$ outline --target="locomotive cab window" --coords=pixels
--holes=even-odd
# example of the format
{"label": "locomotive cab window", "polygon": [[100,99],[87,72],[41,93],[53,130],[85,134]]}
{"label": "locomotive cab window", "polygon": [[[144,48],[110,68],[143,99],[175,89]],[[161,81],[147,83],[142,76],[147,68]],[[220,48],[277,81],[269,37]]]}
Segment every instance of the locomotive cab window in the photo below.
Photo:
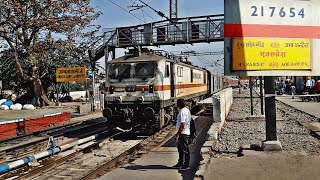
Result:
{"label": "locomotive cab window", "polygon": [[203,80],[204,84],[206,84],[206,73],[204,73]]}
{"label": "locomotive cab window", "polygon": [[170,65],[168,64],[166,64],[165,71],[165,77],[169,77],[170,75]]}
{"label": "locomotive cab window", "polygon": [[177,76],[179,77],[183,77],[183,67],[177,66]]}
{"label": "locomotive cab window", "polygon": [[135,64],[134,71],[135,69],[134,77],[138,77],[136,78],[143,77],[153,77],[155,73],[156,63],[152,62],[146,62],[148,63],[143,62],[145,63],[139,63]]}
{"label": "locomotive cab window", "polygon": [[113,64],[109,65],[109,77],[112,79],[117,79],[130,78],[130,74],[131,66],[130,64],[121,63],[121,64],[119,63],[117,64]]}
{"label": "locomotive cab window", "polygon": [[193,83],[193,75],[194,77],[193,73],[193,69],[190,69],[190,70],[191,83]]}

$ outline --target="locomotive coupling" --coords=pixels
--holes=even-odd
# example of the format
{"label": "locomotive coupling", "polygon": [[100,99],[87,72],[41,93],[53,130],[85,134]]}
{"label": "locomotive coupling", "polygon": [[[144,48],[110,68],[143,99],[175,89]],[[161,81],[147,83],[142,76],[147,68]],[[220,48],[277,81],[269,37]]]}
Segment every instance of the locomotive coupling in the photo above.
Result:
{"label": "locomotive coupling", "polygon": [[138,97],[137,100],[139,103],[143,103],[144,101],[144,97],[142,96],[140,97]]}
{"label": "locomotive coupling", "polygon": [[115,100],[116,103],[122,103],[123,98],[121,97],[123,96],[118,96],[120,97],[116,97]]}
{"label": "locomotive coupling", "polygon": [[127,108],[125,109],[121,109],[120,111],[123,116],[124,117],[126,122],[129,123],[133,120],[131,120],[133,117],[133,113],[134,115],[133,110],[134,109]]}

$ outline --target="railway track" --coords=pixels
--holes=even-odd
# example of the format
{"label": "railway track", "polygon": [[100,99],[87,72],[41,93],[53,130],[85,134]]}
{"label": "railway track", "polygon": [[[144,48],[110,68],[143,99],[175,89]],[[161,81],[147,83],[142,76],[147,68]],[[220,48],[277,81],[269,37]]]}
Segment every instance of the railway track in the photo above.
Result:
{"label": "railway track", "polygon": [[90,121],[91,120],[79,123],[57,128],[56,130],[52,129],[47,131],[38,132],[39,136],[35,136],[34,134],[22,137],[21,139],[16,139],[16,138],[11,141],[7,141],[1,144],[0,149],[0,164],[4,164],[8,162],[14,161],[23,157],[27,155],[35,153],[48,148],[49,137],[53,137],[57,143],[62,143],[73,140],[92,135],[102,131],[106,131],[108,129],[106,125],[106,121],[102,120],[98,121],[96,120]]}
{"label": "railway track", "polygon": [[[72,149],[67,150],[58,154],[29,163],[28,166],[22,167],[0,175],[0,179],[43,179],[47,180],[54,179],[94,179],[121,165],[129,163],[139,158],[143,155],[147,153],[152,149],[169,140],[172,136],[175,128],[171,125],[169,125],[153,135],[146,137],[137,137],[133,138],[132,135],[127,134],[105,128],[101,128],[104,122],[89,124],[83,124],[83,126],[76,126],[70,129],[70,131],[63,130],[55,132],[55,139],[58,139],[59,145],[75,141],[81,137],[85,137],[92,134],[97,133],[101,134],[98,139],[79,145]],[[48,142],[48,139],[39,139],[38,143],[30,146],[30,143],[24,147],[32,148],[38,146],[42,142]],[[30,155],[30,153],[26,153],[22,154],[23,150],[22,146],[18,145],[17,150],[20,150],[20,156]],[[14,160],[7,157],[4,157],[11,160]],[[47,135],[43,131],[42,134]],[[28,151],[32,153],[36,151]],[[16,155],[14,159],[18,159]]]}
{"label": "railway track", "polygon": [[119,137],[122,133],[118,131],[114,132],[109,131],[104,133],[103,137],[93,142],[86,143],[80,146],[75,149],[71,149],[54,156],[41,161],[39,165],[34,168],[30,167],[5,174],[1,178],[6,178],[13,177],[13,179],[67,179],[93,179],[100,176],[122,164],[127,164],[147,153],[154,147],[158,146],[166,140],[171,137],[174,128],[172,126],[168,126],[157,133],[144,139],[138,138],[134,140],[120,141],[122,140],[114,140],[115,138],[122,139],[127,139],[125,136]]}
{"label": "railway track", "polygon": [[298,121],[299,122],[311,122],[309,121],[318,122],[319,120],[319,119],[303,111],[297,109],[280,101],[276,101],[277,103],[277,110],[278,110],[283,113],[283,115],[287,117]]}

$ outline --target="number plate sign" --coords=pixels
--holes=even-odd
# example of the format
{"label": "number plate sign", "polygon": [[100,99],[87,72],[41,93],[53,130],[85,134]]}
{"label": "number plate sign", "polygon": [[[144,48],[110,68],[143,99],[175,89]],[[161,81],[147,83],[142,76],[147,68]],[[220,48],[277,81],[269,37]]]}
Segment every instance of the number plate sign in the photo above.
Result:
{"label": "number plate sign", "polygon": [[320,75],[320,0],[225,0],[225,23],[224,27],[225,47],[225,75],[269,76],[281,75],[293,76]]}

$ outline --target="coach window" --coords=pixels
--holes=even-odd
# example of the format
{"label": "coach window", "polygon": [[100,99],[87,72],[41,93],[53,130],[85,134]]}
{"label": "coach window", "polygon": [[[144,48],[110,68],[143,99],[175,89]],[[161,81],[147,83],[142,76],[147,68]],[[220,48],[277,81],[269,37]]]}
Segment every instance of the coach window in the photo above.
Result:
{"label": "coach window", "polygon": [[203,80],[205,85],[206,83],[206,75],[205,72],[203,78],[205,79]]}
{"label": "coach window", "polygon": [[165,71],[165,77],[169,77],[170,75],[170,65],[168,64],[166,64]]}
{"label": "coach window", "polygon": [[183,77],[183,67],[181,67],[177,66],[177,76],[179,77]]}
{"label": "coach window", "polygon": [[193,69],[190,69],[191,84],[192,82],[193,84]]}

